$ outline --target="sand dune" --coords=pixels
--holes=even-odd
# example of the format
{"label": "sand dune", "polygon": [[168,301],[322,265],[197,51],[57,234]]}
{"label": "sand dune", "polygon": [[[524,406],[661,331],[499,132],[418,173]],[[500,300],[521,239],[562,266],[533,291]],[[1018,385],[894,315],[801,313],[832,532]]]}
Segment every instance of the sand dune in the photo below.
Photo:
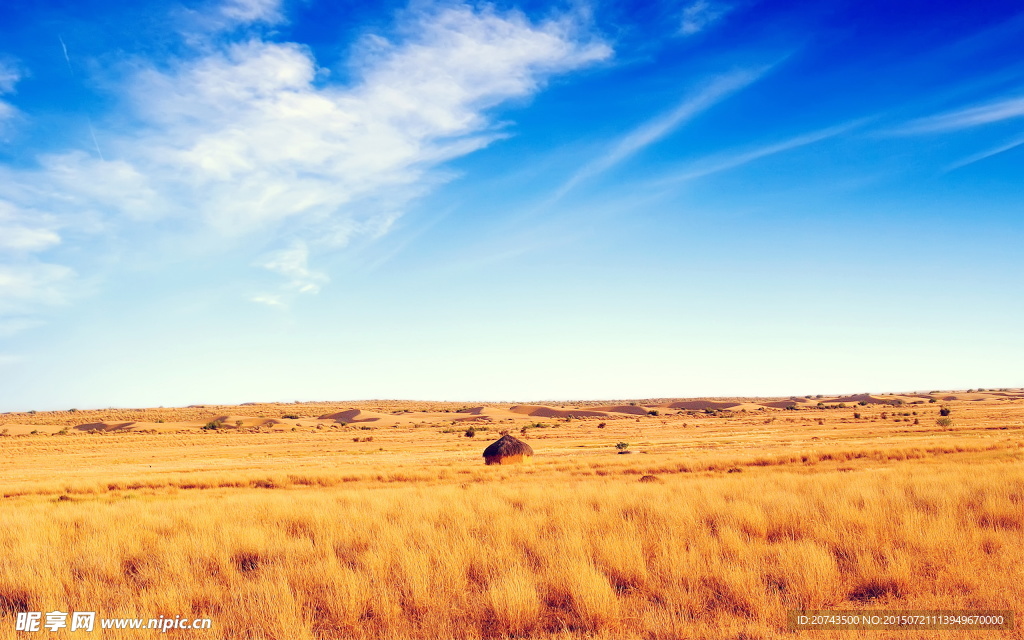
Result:
{"label": "sand dune", "polygon": [[394,416],[355,409],[350,409],[343,411],[319,416],[319,420],[333,420],[337,422],[353,423],[354,422],[373,422],[385,420],[391,421],[394,420]]}
{"label": "sand dune", "polygon": [[510,408],[510,411],[517,414],[527,415],[533,417],[557,418],[584,417],[609,417],[607,412],[576,409],[556,409],[551,407],[540,405],[517,405]]}
{"label": "sand dune", "polygon": [[695,410],[700,411],[710,409],[728,409],[737,407],[741,403],[733,402],[720,402],[705,400],[690,400],[671,403],[665,406],[669,408],[688,410]]}
{"label": "sand dune", "polygon": [[857,394],[853,395],[843,396],[822,402],[831,403],[858,403],[863,402],[867,404],[887,404],[891,402],[888,400],[877,398],[868,394]]}
{"label": "sand dune", "polygon": [[276,419],[239,415],[222,415],[215,418],[213,422],[221,423],[225,427],[243,427],[264,426],[278,424],[282,424],[282,422]]}
{"label": "sand dune", "polygon": [[78,425],[74,427],[76,430],[89,432],[92,431],[120,431],[129,430],[137,423],[133,422],[123,422],[119,423],[109,422],[97,422],[93,423],[90,423]]}
{"label": "sand dune", "polygon": [[592,407],[591,410],[600,412],[619,413],[635,415],[648,415],[648,409],[642,406],[632,405],[615,405],[613,406],[606,406]]}

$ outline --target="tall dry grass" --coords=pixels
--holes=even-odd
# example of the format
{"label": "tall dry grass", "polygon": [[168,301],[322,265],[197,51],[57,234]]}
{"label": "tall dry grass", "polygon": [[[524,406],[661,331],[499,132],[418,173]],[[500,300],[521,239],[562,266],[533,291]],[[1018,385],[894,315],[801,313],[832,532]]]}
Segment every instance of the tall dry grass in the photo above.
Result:
{"label": "tall dry grass", "polygon": [[[751,467],[744,473],[712,476],[672,475],[662,484],[636,482],[636,476],[559,476],[557,483],[535,476],[504,474],[506,482],[314,487],[279,489],[221,489],[163,494],[119,491],[94,495],[17,497],[0,501],[0,638],[14,638],[13,610],[89,610],[107,617],[213,617],[214,631],[173,632],[182,637],[313,639],[318,638],[691,638],[791,638],[785,627],[787,608],[1016,608],[1024,599],[1024,472],[1018,462],[990,462],[981,465],[908,463],[892,468],[799,474],[782,467]],[[95,632],[90,637],[151,637],[153,632]],[[872,636],[908,638],[904,631]]]}

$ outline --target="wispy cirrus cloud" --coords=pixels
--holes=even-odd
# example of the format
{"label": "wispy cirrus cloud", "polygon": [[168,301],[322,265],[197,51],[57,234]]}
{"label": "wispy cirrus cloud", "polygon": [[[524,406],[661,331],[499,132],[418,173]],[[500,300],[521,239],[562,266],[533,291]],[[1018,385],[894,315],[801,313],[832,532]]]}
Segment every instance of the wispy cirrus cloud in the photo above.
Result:
{"label": "wispy cirrus cloud", "polygon": [[[40,156],[36,170],[1,169],[18,188],[0,189],[0,195],[21,210],[42,211],[64,221],[89,216],[105,229],[130,223],[143,230],[146,223],[182,221],[176,228],[201,228],[227,238],[256,233],[299,238],[293,245],[273,249],[257,264],[284,277],[283,292],[315,293],[328,279],[309,265],[315,251],[341,248],[355,236],[384,234],[411,202],[445,180],[444,163],[487,146],[504,135],[490,111],[505,101],[527,97],[542,89],[548,78],[610,57],[611,48],[568,17],[534,23],[520,12],[450,4],[404,13],[395,39],[369,34],[351,50],[352,82],[334,84],[305,45],[272,40],[252,30],[221,32],[187,36],[197,49],[185,58],[136,63],[115,89],[128,98],[119,119],[137,124],[129,129],[101,129],[104,156],[80,148]],[[272,24],[283,19],[277,0],[232,0],[221,6],[220,17],[240,25]],[[22,231],[15,241],[24,245],[54,243],[45,231]],[[0,287],[0,296],[26,296],[31,288],[8,284]],[[60,280],[58,270],[35,271],[35,282]],[[285,225],[294,232],[277,234]]]}
{"label": "wispy cirrus cloud", "polygon": [[823,141],[848,132],[862,125],[866,120],[860,119],[854,121],[800,135],[778,142],[742,151],[725,153],[707,157],[692,163],[684,169],[676,171],[654,183],[661,186],[698,179],[745,165],[760,159]]}
{"label": "wispy cirrus cloud", "polygon": [[686,6],[683,10],[679,33],[686,36],[694,35],[705,30],[722,19],[733,10],[732,6],[708,0],[697,0]]}
{"label": "wispy cirrus cloud", "polygon": [[956,170],[1018,148],[1024,145],[1024,136],[1018,136],[1008,142],[969,156],[949,165],[946,169],[947,172]]}
{"label": "wispy cirrus cloud", "polygon": [[895,131],[901,134],[919,134],[938,133],[961,130],[1017,118],[1024,117],[1024,97],[1012,97],[984,104],[951,111],[910,121]]}
{"label": "wispy cirrus cloud", "polygon": [[769,69],[765,67],[757,70],[732,72],[718,77],[705,85],[695,93],[686,97],[670,111],[646,122],[616,140],[604,154],[580,168],[556,191],[553,200],[558,200],[582,183],[604,173],[662,139],[690,120],[736,92],[758,80]]}

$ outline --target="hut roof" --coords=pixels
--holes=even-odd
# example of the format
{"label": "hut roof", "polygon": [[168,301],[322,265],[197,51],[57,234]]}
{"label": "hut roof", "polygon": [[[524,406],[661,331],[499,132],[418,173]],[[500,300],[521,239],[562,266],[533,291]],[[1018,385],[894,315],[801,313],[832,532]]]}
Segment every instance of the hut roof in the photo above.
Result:
{"label": "hut roof", "polygon": [[485,457],[527,455],[533,456],[533,449],[526,443],[510,435],[506,434],[488,446],[483,453],[484,458]]}

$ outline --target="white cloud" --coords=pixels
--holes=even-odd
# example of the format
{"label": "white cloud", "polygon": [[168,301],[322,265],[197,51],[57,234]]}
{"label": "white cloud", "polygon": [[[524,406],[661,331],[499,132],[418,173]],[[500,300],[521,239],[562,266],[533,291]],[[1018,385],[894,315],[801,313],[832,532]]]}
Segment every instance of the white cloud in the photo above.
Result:
{"label": "white cloud", "polygon": [[287,304],[283,301],[282,296],[273,294],[261,294],[250,297],[250,301],[255,303],[264,304],[268,306],[280,308],[286,308]]}
{"label": "white cloud", "polygon": [[33,228],[17,225],[6,225],[0,224],[0,250],[23,251],[37,251],[48,248],[60,243],[60,237],[54,231],[47,229]]}
{"label": "white cloud", "polygon": [[680,33],[684,35],[695,35],[717,22],[734,8],[726,5],[705,0],[697,0],[683,9]]}
{"label": "white cloud", "polygon": [[13,64],[0,60],[0,94],[12,93],[18,81],[22,78],[22,74]]}
{"label": "white cloud", "polygon": [[53,226],[51,217],[38,212],[24,211],[5,201],[0,200],[0,316],[29,313],[40,305],[57,304],[65,300],[67,291],[66,286],[74,273],[65,267],[40,261],[32,255],[56,246],[62,241]]}
{"label": "white cloud", "polygon": [[42,304],[46,305],[59,304],[66,300],[67,292],[66,285],[73,275],[73,271],[67,267],[30,260],[26,260],[12,264],[0,264],[0,315],[12,315],[29,313]]}
{"label": "white cloud", "polygon": [[248,23],[261,22],[269,24],[273,24],[283,21],[283,15],[280,0],[232,0],[222,5],[221,14],[230,20],[241,23]]}
{"label": "white cloud", "polygon": [[[260,266],[289,278],[289,288],[296,290],[300,293],[318,293],[322,285],[330,280],[325,274],[311,270],[308,265],[309,249],[305,242],[296,241],[288,248],[273,252]],[[262,302],[267,300],[256,300]]]}
{"label": "white cloud", "polygon": [[[449,5],[436,10],[407,13],[399,42],[368,35],[352,51],[353,82],[346,85],[324,84],[312,52],[301,44],[269,41],[245,31],[242,40],[219,46],[211,35],[192,58],[138,67],[122,86],[131,113],[120,119],[141,123],[132,132],[99,130],[105,159],[77,149],[40,158],[39,171],[6,171],[18,191],[0,193],[22,207],[50,211],[62,217],[89,216],[109,226],[125,220],[179,219],[185,229],[197,222],[230,237],[261,230],[270,235],[287,223],[304,242],[285,250],[264,265],[289,279],[287,287],[313,291],[327,280],[308,266],[311,251],[340,246],[357,236],[383,234],[411,202],[448,177],[440,168],[445,162],[486,146],[504,134],[488,110],[503,102],[528,97],[540,90],[549,76],[608,58],[610,47],[582,33],[569,19],[534,23],[520,13]],[[280,5],[270,1],[236,0],[223,6],[223,14],[239,21],[272,21]]]}
{"label": "white cloud", "polygon": [[1020,117],[1024,117],[1024,97],[1016,97],[997,101],[986,104],[953,111],[912,121],[900,128],[897,132],[907,134],[934,133],[960,130]]}
{"label": "white cloud", "polygon": [[[22,77],[21,73],[13,64],[0,60],[0,95],[8,94],[13,92],[16,85]],[[12,119],[19,111],[7,101],[0,100],[0,128],[4,125],[5,121]]]}

